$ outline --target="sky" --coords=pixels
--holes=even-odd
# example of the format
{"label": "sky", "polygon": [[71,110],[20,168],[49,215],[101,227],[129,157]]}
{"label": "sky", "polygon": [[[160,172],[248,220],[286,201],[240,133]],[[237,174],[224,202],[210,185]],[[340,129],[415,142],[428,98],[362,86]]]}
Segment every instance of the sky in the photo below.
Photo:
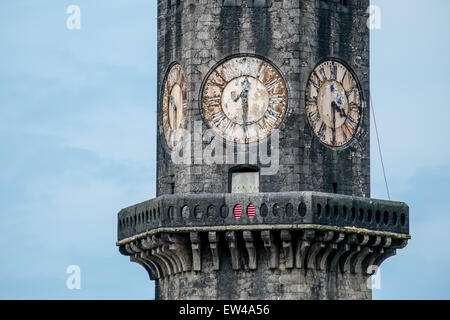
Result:
{"label": "sky", "polygon": [[[156,104],[156,1],[136,0],[76,0],[66,1],[44,0],[1,0],[0,9],[0,236],[3,246],[0,262],[0,299],[153,299],[154,287],[143,268],[120,255],[116,246],[116,215],[119,209],[155,196]],[[450,7],[449,0],[373,0],[381,8],[381,29],[371,31],[371,88],[384,160],[392,199],[408,202],[410,209],[411,240],[408,246],[383,264],[381,270],[381,288],[374,291],[374,299],[450,299],[450,214],[446,201],[450,191],[449,105],[447,95],[450,91],[450,62],[448,58],[450,25],[447,18]],[[374,128],[372,124],[372,198],[387,198]],[[78,265],[81,271],[81,290],[69,290],[66,285],[67,266]],[[81,10],[81,30],[69,30],[66,26],[68,5],[78,5]]]}

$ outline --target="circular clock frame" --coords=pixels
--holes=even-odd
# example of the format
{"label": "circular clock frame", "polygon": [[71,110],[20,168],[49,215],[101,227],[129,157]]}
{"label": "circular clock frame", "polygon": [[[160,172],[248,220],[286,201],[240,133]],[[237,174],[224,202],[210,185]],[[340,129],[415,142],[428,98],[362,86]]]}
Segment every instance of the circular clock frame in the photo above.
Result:
{"label": "circular clock frame", "polygon": [[182,142],[187,125],[187,115],[188,109],[187,105],[188,97],[186,82],[186,77],[180,63],[174,62],[168,67],[163,83],[161,93],[161,116],[163,132],[167,146],[172,151],[177,149]]}
{"label": "circular clock frame", "polygon": [[351,144],[358,137],[363,119],[365,104],[362,87],[357,76],[350,66],[342,60],[334,58],[326,58],[319,62],[313,69],[308,78],[305,93],[305,111],[308,123],[314,135],[323,144],[334,149],[344,148]]}
{"label": "circular clock frame", "polygon": [[199,104],[204,122],[226,141],[247,144],[260,141],[270,136],[283,122],[288,110],[288,87],[279,69],[270,61],[263,57],[249,54],[229,56],[213,66],[206,76],[202,84],[199,95]]}

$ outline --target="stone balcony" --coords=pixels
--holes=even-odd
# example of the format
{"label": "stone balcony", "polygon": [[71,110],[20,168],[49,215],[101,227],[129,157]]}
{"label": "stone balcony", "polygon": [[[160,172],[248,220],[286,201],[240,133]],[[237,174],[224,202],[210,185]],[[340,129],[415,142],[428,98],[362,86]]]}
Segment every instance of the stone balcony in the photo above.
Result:
{"label": "stone balcony", "polygon": [[[409,208],[405,203],[312,192],[291,192],[285,193],[233,194],[200,194],[166,195],[120,210],[118,217],[118,244],[120,252],[145,268],[152,280],[157,280],[157,299],[207,299],[213,297],[217,299],[240,299],[254,296],[263,299],[279,298],[284,299],[371,299],[371,291],[366,285],[366,279],[374,273],[383,261],[396,254],[396,250],[405,247],[409,239]],[[243,284],[252,284],[254,276],[263,279],[267,285],[263,288],[256,287],[250,290],[223,290],[223,287],[233,286],[238,288]],[[223,277],[214,276],[219,269]],[[285,283],[280,288],[279,280]]]}
{"label": "stone balcony", "polygon": [[[172,232],[238,230],[274,230],[306,229],[312,226],[319,229],[333,231],[358,230],[371,234],[378,234],[409,235],[409,208],[406,203],[313,192],[289,192],[281,193],[235,194],[228,193],[218,194],[193,194],[165,195],[121,210],[118,215],[118,246],[133,240],[157,233]],[[255,208],[255,215],[250,218],[247,212],[252,203]],[[235,216],[235,208],[239,205],[243,209],[240,217]]]}

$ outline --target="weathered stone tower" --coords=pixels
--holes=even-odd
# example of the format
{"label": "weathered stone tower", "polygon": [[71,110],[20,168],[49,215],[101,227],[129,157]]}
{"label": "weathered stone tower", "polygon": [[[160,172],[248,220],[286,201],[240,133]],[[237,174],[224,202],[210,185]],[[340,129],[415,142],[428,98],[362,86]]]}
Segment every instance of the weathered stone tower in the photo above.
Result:
{"label": "weathered stone tower", "polygon": [[369,30],[367,26],[369,0],[158,0],[158,67],[157,198],[121,210],[118,219],[118,244],[121,253],[143,266],[156,283],[156,298],[165,299],[371,299],[371,291],[367,285],[367,278],[384,260],[406,245],[409,238],[409,209],[405,203],[370,199],[369,96]]}

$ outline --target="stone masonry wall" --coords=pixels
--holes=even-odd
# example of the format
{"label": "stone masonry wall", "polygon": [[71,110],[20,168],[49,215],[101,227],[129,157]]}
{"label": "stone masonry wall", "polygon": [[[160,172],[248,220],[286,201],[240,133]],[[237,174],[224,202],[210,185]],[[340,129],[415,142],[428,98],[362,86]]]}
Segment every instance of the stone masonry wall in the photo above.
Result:
{"label": "stone masonry wall", "polygon": [[267,267],[266,255],[261,247],[257,254],[257,258],[260,262],[257,270],[232,270],[229,256],[222,254],[220,258],[222,262],[220,271],[214,271],[211,258],[207,251],[204,251],[202,271],[191,271],[173,275],[157,280],[156,299],[165,300],[191,299],[195,300],[212,299],[224,300],[247,299],[276,300],[333,300],[346,299],[368,300],[372,299],[372,293],[366,284],[368,276],[360,274],[355,274],[314,270],[294,269],[287,270],[282,268],[271,270]]}
{"label": "stone masonry wall", "polygon": [[[242,0],[240,6],[222,7],[222,0],[181,0],[177,6],[177,1],[158,0],[158,89],[160,94],[166,72],[173,62],[180,63],[187,77],[190,125],[192,130],[193,122],[202,120],[199,98],[202,82],[210,69],[224,59],[232,55],[248,53],[264,57],[273,63],[281,72],[288,86],[289,101],[288,112],[280,129],[280,167],[277,175],[261,176],[260,192],[310,190],[326,192],[333,192],[333,183],[337,183],[337,193],[370,197],[369,110],[367,102],[369,98],[369,31],[366,27],[368,0],[349,0],[346,8],[336,0],[330,0],[326,3],[318,0],[271,0],[268,8],[249,7],[251,1]],[[348,146],[335,151],[321,144],[310,129],[305,114],[305,87],[310,73],[319,62],[328,57],[340,58],[350,66],[359,78],[363,91],[366,106],[363,112],[361,136]],[[228,171],[233,165],[227,164],[210,166],[202,164],[174,165],[167,150],[161,124],[161,103],[158,97],[158,155],[157,159],[158,181],[157,189],[158,195],[172,193],[172,183],[176,193],[228,192]],[[203,123],[203,131],[208,128]],[[198,152],[191,156],[199,156]]]}

